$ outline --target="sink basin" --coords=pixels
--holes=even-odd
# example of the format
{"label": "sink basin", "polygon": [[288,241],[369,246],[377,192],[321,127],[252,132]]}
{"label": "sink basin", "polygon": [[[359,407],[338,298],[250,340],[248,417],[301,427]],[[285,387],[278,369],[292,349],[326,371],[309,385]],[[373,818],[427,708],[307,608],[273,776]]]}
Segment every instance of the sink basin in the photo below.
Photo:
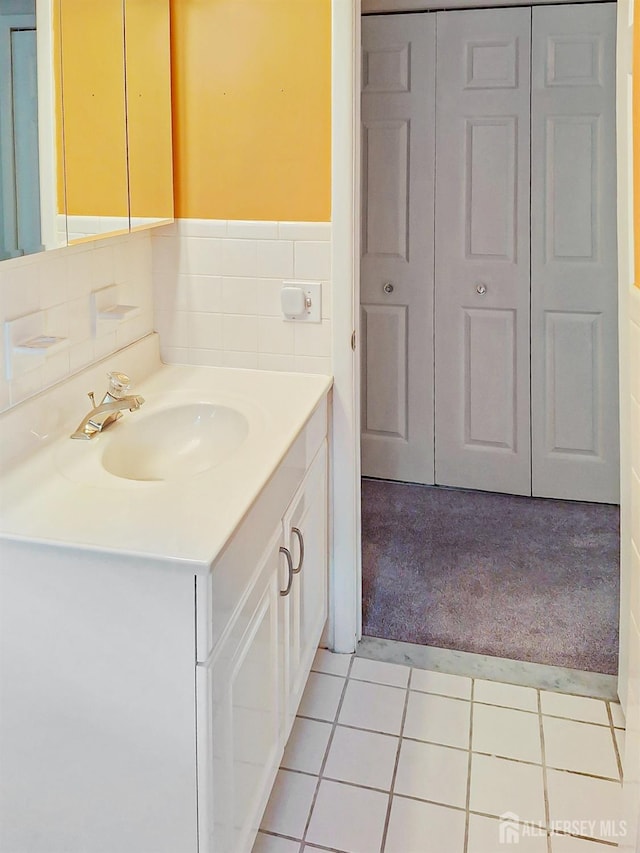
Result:
{"label": "sink basin", "polygon": [[210,403],[192,403],[166,408],[146,415],[140,414],[127,415],[127,422],[121,421],[112,430],[101,459],[103,468],[116,477],[139,481],[164,481],[192,477],[219,465],[244,443],[249,431],[248,421],[244,414],[231,407]]}

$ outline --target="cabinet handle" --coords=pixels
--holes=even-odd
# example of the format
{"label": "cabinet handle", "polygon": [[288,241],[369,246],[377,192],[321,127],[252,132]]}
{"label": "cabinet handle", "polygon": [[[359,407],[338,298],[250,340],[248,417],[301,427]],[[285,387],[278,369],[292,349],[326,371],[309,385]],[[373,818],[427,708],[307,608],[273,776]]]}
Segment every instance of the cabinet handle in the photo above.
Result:
{"label": "cabinet handle", "polygon": [[285,597],[289,594],[292,586],[294,573],[292,556],[289,550],[285,547],[281,546],[279,550],[280,553],[285,555],[288,567],[288,582],[285,590],[280,590],[280,596]]}
{"label": "cabinet handle", "polygon": [[299,562],[297,567],[293,571],[294,574],[298,574],[302,570],[304,561],[305,550],[304,545],[304,540],[303,535],[300,529],[296,527],[292,527],[292,531],[297,537],[299,542],[300,554]]}

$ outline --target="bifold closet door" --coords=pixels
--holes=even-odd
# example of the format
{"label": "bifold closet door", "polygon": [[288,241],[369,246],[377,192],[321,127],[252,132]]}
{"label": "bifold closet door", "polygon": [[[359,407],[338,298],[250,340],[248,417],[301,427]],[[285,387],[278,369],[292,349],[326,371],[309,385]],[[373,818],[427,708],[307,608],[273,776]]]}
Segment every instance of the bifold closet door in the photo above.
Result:
{"label": "bifold closet door", "polygon": [[362,471],[367,476],[424,483],[434,483],[433,370],[433,244],[435,116],[435,14],[412,14],[395,16],[365,17],[362,22],[363,58],[362,81],[362,208],[361,273]]}
{"label": "bifold closet door", "polygon": [[592,501],[619,502],[616,196],[615,101],[615,59],[616,3],[534,7],[532,49],[532,227],[531,337],[532,341],[532,474],[534,495]]}
{"label": "bifold closet door", "polygon": [[438,484],[530,495],[530,363],[529,330],[530,32],[531,10],[527,8],[443,12],[437,14],[437,73],[435,353],[436,480]]}

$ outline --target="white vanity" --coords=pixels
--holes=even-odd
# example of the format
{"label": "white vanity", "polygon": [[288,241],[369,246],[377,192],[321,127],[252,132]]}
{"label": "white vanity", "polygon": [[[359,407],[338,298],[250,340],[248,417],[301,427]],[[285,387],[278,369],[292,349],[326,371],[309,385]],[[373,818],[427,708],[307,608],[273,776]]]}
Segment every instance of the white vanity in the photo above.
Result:
{"label": "white vanity", "polygon": [[[5,853],[240,853],[251,848],[327,616],[327,412],[330,377],[160,365],[156,336],[150,337],[1,417],[0,550],[0,852]],[[83,395],[94,386],[102,391],[106,370],[123,369],[136,378],[134,391],[145,398],[144,405],[87,442],[68,440],[89,407]],[[11,465],[6,444],[18,449],[19,460]]]}

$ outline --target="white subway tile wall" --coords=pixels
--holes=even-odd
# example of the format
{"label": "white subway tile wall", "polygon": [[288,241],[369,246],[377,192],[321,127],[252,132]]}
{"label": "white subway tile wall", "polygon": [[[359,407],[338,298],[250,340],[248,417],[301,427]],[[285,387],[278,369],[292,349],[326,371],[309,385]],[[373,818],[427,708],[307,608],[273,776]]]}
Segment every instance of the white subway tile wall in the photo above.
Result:
{"label": "white subway tile wall", "polygon": [[[151,236],[148,231],[117,237],[0,262],[0,326],[3,338],[0,354],[0,411],[4,411],[153,331],[153,309]],[[5,322],[35,312],[44,312],[46,334],[70,339],[68,347],[47,357],[33,369],[8,381],[5,369]],[[93,338],[90,308],[90,295],[93,290],[114,283],[118,285],[118,298],[121,303],[140,306],[140,313],[133,318],[106,329]]]}
{"label": "white subway tile wall", "polygon": [[[155,328],[160,334],[163,360],[167,362],[331,374],[331,223],[305,223],[202,220],[187,219],[155,231],[153,237]],[[283,280],[322,281],[322,322],[318,324],[284,320],[280,307],[280,292]]]}

